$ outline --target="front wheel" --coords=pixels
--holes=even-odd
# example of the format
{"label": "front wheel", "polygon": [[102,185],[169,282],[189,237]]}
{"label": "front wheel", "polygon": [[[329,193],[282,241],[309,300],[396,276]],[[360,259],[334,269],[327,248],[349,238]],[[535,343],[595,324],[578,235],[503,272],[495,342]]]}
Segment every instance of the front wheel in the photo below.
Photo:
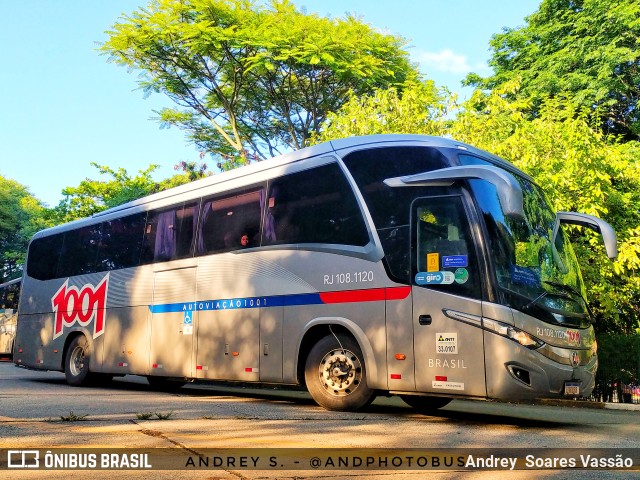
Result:
{"label": "front wheel", "polygon": [[88,384],[92,378],[89,368],[90,358],[90,349],[88,341],[85,336],[81,335],[74,338],[69,345],[65,359],[65,377],[68,384],[72,386],[84,386]]}
{"label": "front wheel", "polygon": [[441,397],[420,396],[414,395],[400,395],[402,400],[417,411],[426,414],[432,413],[436,410],[449,404],[453,399]]}
{"label": "front wheel", "polygon": [[353,338],[344,336],[335,337],[331,335],[323,338],[314,345],[307,358],[305,366],[305,378],[307,389],[315,401],[321,406],[329,410],[354,411],[370,403],[374,397],[374,392],[367,384],[366,370],[363,355],[359,346]]}

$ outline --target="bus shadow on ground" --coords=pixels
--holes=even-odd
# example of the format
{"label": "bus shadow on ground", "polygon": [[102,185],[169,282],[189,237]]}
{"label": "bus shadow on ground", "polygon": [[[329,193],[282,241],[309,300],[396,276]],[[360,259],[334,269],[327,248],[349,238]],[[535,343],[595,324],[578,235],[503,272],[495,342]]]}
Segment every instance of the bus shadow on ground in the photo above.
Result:
{"label": "bus shadow on ground", "polygon": [[[80,387],[83,391],[115,390],[125,392],[152,392],[157,394],[184,397],[236,397],[243,400],[251,400],[279,404],[287,404],[294,408],[295,406],[314,407],[329,416],[333,415],[348,416],[363,420],[375,420],[381,416],[402,416],[417,421],[450,422],[462,425],[505,425],[523,428],[534,428],[557,429],[577,424],[573,422],[561,421],[553,421],[543,417],[546,413],[542,410],[539,417],[531,419],[531,411],[528,412],[529,418],[518,414],[517,408],[511,408],[503,414],[485,413],[474,411],[464,411],[464,404],[470,401],[453,401],[450,406],[425,414],[417,412],[408,406],[404,406],[401,401],[382,397],[376,402],[357,412],[332,412],[324,410],[320,407],[315,407],[315,403],[303,388],[294,386],[286,387],[277,387],[266,385],[248,385],[243,383],[229,382],[192,383],[172,391],[162,391],[149,386],[144,377],[126,376],[98,386]],[[25,380],[37,383],[53,385],[66,385],[65,378],[34,378]],[[477,407],[481,402],[472,402]]]}

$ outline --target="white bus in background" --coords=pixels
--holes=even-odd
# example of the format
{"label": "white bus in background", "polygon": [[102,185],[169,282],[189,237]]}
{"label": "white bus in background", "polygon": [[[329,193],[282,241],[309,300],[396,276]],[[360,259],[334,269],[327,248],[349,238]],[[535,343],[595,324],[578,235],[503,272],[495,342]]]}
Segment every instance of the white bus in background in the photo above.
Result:
{"label": "white bus in background", "polygon": [[87,218],[37,233],[31,242],[25,266],[14,361],[22,367],[63,371],[71,386],[128,374],[145,375],[153,386],[177,387],[191,380],[216,380],[305,385],[318,404],[330,409],[351,410],[363,407],[378,394],[399,396],[420,411],[442,407],[454,398],[519,399],[590,395],[597,366],[597,348],[578,264],[561,223],[580,224],[601,232],[610,258],[616,255],[615,233],[607,223],[589,215],[552,211],[540,188],[527,175],[499,157],[449,139],[408,135],[381,135],[332,141],[146,197]]}
{"label": "white bus in background", "polygon": [[16,332],[17,312],[20,292],[21,279],[17,279],[4,283],[0,284],[0,357],[11,357],[13,354],[14,341]]}

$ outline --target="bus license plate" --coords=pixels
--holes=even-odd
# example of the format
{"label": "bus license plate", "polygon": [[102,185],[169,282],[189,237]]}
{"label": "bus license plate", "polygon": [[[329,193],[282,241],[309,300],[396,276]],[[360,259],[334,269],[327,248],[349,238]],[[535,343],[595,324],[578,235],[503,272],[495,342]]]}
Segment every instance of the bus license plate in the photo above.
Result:
{"label": "bus license plate", "polygon": [[576,396],[580,394],[580,390],[579,383],[565,383],[564,394],[570,396]]}

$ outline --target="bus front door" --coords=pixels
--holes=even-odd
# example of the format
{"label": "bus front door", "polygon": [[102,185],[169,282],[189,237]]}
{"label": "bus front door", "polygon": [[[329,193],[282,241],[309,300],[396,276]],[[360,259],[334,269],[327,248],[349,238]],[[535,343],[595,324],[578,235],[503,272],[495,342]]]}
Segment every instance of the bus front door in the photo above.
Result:
{"label": "bus front door", "polygon": [[486,396],[483,336],[481,327],[482,311],[480,273],[469,221],[462,196],[453,195],[438,197],[422,198],[414,202],[412,208],[412,284],[414,345],[416,391],[444,395]]}

